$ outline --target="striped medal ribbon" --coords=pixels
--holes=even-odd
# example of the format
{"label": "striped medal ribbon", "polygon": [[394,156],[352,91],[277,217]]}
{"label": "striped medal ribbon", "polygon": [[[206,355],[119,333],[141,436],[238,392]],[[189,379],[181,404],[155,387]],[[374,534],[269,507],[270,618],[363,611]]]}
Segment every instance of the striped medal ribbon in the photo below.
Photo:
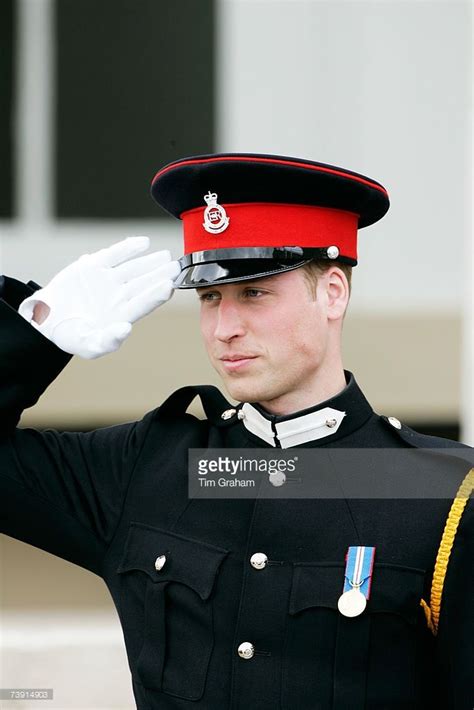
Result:
{"label": "striped medal ribbon", "polygon": [[367,601],[369,599],[375,553],[375,547],[359,546],[349,546],[346,556],[346,562],[343,592],[338,600],[338,608],[341,614],[347,617],[354,617],[360,615],[366,607]]}

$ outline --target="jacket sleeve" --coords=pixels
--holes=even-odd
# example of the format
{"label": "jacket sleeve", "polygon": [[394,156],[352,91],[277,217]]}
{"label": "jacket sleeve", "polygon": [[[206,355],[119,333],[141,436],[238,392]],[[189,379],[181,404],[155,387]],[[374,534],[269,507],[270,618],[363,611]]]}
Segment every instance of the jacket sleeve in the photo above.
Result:
{"label": "jacket sleeve", "polygon": [[457,531],[447,567],[440,609],[438,632],[436,639],[438,666],[436,671],[445,694],[443,707],[453,710],[471,710],[474,706],[474,500],[471,498],[466,505]]}
{"label": "jacket sleeve", "polygon": [[101,575],[102,563],[118,523],[128,484],[156,411],[150,412],[140,421],[97,429],[87,433],[78,432],[40,431],[16,426],[24,409],[33,405],[71,359],[70,355],[61,350],[28,323],[17,311],[19,303],[39,287],[31,281],[26,285],[13,279],[1,277],[0,285],[0,531],[72,562]]}

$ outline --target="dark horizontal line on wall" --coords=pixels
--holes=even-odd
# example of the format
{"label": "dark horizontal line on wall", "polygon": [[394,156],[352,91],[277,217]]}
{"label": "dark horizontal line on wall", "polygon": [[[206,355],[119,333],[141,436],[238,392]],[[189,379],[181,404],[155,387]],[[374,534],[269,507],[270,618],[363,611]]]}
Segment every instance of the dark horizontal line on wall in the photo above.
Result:
{"label": "dark horizontal line on wall", "polygon": [[451,439],[455,441],[459,441],[460,433],[460,424],[458,421],[432,422],[408,421],[404,420],[404,424],[417,431],[423,434],[445,438]]}
{"label": "dark horizontal line on wall", "polygon": [[[460,431],[460,424],[456,421],[432,422],[408,421],[404,420],[404,424],[423,434],[451,439],[455,441],[459,441]],[[56,426],[53,422],[41,427],[34,427],[38,430],[51,429],[55,429],[59,431],[75,431],[84,433],[108,426],[113,426],[124,422],[114,422],[106,423],[102,422],[96,425],[90,422],[85,423],[83,427],[65,425],[63,421],[60,425]]]}

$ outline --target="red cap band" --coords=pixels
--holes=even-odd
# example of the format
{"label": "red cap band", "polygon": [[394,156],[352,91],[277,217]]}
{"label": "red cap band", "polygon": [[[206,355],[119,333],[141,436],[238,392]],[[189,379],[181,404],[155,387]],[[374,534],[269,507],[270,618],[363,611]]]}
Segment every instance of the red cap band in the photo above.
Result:
{"label": "red cap band", "polygon": [[317,247],[337,246],[341,255],[357,260],[357,232],[359,215],[352,212],[323,207],[290,204],[268,203],[246,203],[244,204],[223,204],[229,219],[229,225],[218,234],[210,234],[204,227],[204,218],[205,206],[186,211],[181,214],[184,230],[184,254],[200,251],[224,248],[253,247],[282,247],[286,246]]}

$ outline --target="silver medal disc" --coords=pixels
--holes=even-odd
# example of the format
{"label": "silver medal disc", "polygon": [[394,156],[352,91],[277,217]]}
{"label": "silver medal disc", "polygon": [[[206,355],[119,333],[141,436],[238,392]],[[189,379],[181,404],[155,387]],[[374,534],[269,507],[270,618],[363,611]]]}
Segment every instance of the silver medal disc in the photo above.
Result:
{"label": "silver medal disc", "polygon": [[343,593],[338,600],[338,608],[341,614],[347,617],[354,617],[361,614],[366,607],[367,601],[363,593],[354,588]]}

